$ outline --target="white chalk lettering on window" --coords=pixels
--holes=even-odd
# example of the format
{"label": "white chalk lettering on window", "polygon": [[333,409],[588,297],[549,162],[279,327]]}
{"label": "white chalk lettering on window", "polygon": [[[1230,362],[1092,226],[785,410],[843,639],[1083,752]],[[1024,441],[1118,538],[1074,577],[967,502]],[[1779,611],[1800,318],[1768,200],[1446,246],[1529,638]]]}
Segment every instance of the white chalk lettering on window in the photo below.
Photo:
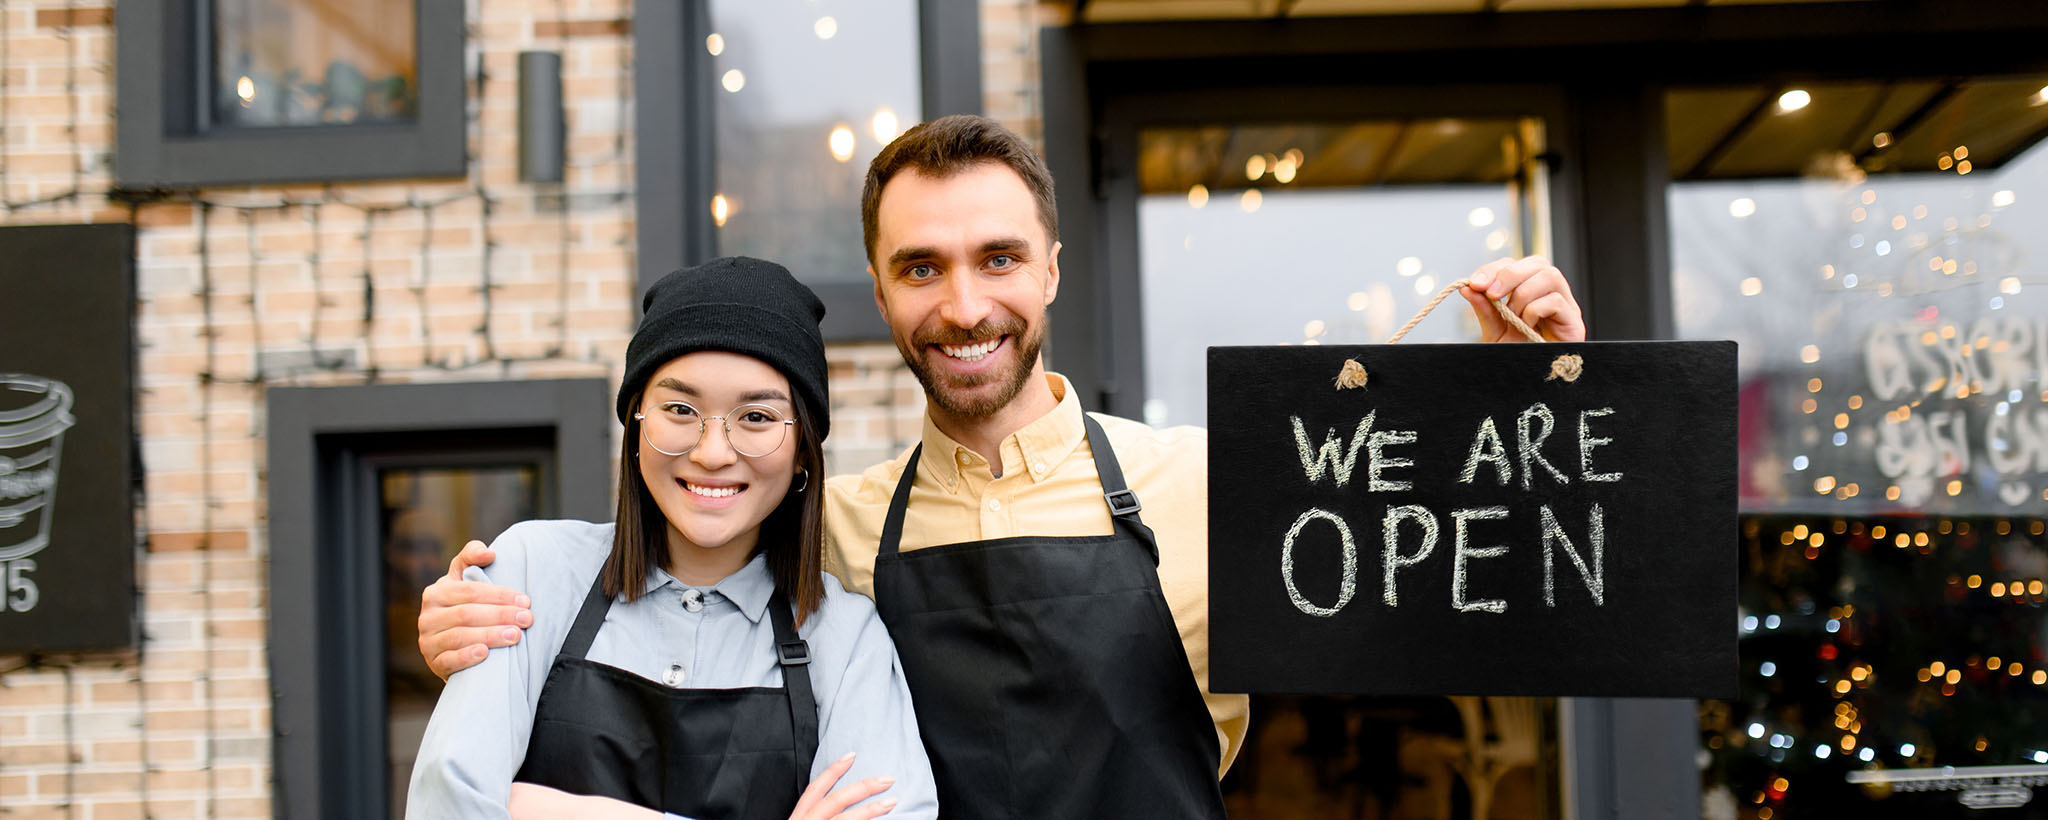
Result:
{"label": "white chalk lettering on window", "polygon": [[[1354,597],[1357,573],[1357,552],[1350,528],[1339,516],[1321,509],[1312,508],[1297,519],[1286,535],[1281,554],[1281,571],[1286,590],[1292,603],[1301,611],[1311,616],[1326,617],[1335,615]],[[1336,530],[1340,538],[1342,567],[1340,573],[1339,591],[1335,603],[1329,607],[1316,606],[1298,589],[1294,574],[1293,553],[1297,538],[1307,525],[1316,520],[1328,521]]]}
{"label": "white chalk lettering on window", "polygon": [[1491,462],[1496,469],[1498,486],[1506,486],[1512,479],[1513,468],[1510,463],[1492,417],[1483,418],[1475,435],[1459,479],[1461,483],[1473,483],[1481,462]]}
{"label": "white chalk lettering on window", "polygon": [[1502,544],[1477,549],[1469,547],[1468,522],[1474,520],[1496,520],[1508,518],[1508,508],[1504,506],[1460,509],[1453,511],[1454,529],[1453,576],[1451,590],[1451,605],[1460,612],[1477,612],[1502,613],[1506,608],[1505,600],[1493,599],[1467,601],[1467,594],[1469,575],[1468,564],[1469,560],[1498,557],[1507,554],[1509,548]]}
{"label": "white chalk lettering on window", "polygon": [[1581,470],[1581,479],[1590,482],[1615,482],[1620,480],[1623,475],[1619,472],[1594,472],[1592,464],[1592,452],[1595,447],[1613,442],[1611,438],[1592,436],[1590,432],[1590,418],[1610,415],[1615,411],[1610,407],[1593,410],[1588,410],[1580,412],[1578,435]]}
{"label": "white chalk lettering on window", "polygon": [[[1389,506],[1383,521],[1383,594],[1385,603],[1390,607],[1399,606],[1396,578],[1399,569],[1421,563],[1432,553],[1439,536],[1439,525],[1433,513],[1419,505]],[[1422,535],[1420,546],[1413,555],[1404,556],[1399,553],[1399,523],[1405,520],[1415,521],[1421,525]]]}
{"label": "white chalk lettering on window", "polygon": [[[1300,459],[1309,482],[1314,483],[1321,480],[1326,473],[1333,474],[1336,485],[1342,487],[1348,483],[1360,449],[1369,438],[1375,414],[1369,411],[1359,422],[1349,447],[1345,448],[1334,427],[1329,429],[1321,446],[1312,452],[1307,432],[1300,417],[1290,417]],[[1340,459],[1339,450],[1345,453]]]}
{"label": "white chalk lettering on window", "polygon": [[[1539,402],[1522,411],[1517,420],[1518,451],[1522,472],[1522,489],[1531,490],[1532,465],[1539,464],[1561,484],[1569,484],[1568,478],[1546,460],[1539,450],[1554,428],[1555,420],[1549,408],[1544,404]],[[1532,436],[1530,424],[1532,420],[1541,422],[1541,429]]]}
{"label": "white chalk lettering on window", "polygon": [[1589,516],[1589,541],[1592,560],[1590,566],[1574,546],[1549,505],[1540,505],[1543,553],[1545,603],[1551,607],[1556,607],[1554,548],[1561,548],[1578,571],[1596,606],[1604,605],[1604,517],[1602,507],[1596,503],[1591,505]]}

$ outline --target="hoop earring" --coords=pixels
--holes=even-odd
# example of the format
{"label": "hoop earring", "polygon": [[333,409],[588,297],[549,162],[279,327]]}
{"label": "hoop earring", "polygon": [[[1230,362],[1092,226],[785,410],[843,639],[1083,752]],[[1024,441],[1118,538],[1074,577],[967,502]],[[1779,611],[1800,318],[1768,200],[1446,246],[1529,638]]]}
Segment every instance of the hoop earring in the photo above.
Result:
{"label": "hoop earring", "polygon": [[791,490],[794,492],[803,492],[807,487],[809,474],[807,469],[800,469],[800,476],[803,482]]}

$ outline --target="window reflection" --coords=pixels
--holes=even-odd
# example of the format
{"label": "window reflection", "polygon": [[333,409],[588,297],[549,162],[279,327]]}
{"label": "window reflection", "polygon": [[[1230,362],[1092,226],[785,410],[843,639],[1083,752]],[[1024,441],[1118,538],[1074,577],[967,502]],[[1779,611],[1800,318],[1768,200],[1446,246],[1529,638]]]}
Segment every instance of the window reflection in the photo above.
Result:
{"label": "window reflection", "polygon": [[2048,694],[2048,634],[2037,583],[2048,574],[2048,321],[2048,280],[2038,270],[2048,243],[2037,227],[2048,222],[2048,106],[2039,97],[2048,77],[1827,83],[1802,87],[1804,105],[1784,106],[1785,88],[1686,89],[1670,94],[1672,187],[1668,190],[1675,317],[1682,337],[1740,341],[1741,667],[1739,697],[1700,703],[1705,817],[1767,820],[1795,816],[1966,817],[1989,795],[1849,781],[1915,769],[2048,764],[2042,713]]}
{"label": "window reflection", "polygon": [[921,119],[916,0],[713,0],[710,13],[715,31],[704,44],[714,63],[718,189],[711,207],[720,255],[750,255],[778,260],[809,282],[863,282],[866,268],[859,218],[859,199],[867,164],[885,143]]}
{"label": "window reflection", "polygon": [[356,0],[344,4],[327,0],[213,0],[211,11],[213,78],[211,116],[218,125],[254,127],[337,125],[408,121],[415,115],[417,106],[416,0]]}
{"label": "window reflection", "polygon": [[443,684],[427,667],[416,646],[420,591],[444,574],[455,553],[470,539],[489,541],[515,522],[539,517],[539,471],[534,465],[472,468],[385,469],[379,472],[381,503],[379,522],[383,548],[386,648],[390,817],[403,817],[407,787],[420,742]]}
{"label": "window reflection", "polygon": [[[1544,250],[1541,209],[1528,207],[1540,198],[1542,127],[1536,120],[1432,119],[1428,120],[1144,130],[1140,135],[1139,247],[1149,424],[1206,423],[1206,345],[1381,343],[1440,290],[1490,260]],[[1460,302],[1451,302],[1406,337],[1411,343],[1471,341],[1478,328]]]}

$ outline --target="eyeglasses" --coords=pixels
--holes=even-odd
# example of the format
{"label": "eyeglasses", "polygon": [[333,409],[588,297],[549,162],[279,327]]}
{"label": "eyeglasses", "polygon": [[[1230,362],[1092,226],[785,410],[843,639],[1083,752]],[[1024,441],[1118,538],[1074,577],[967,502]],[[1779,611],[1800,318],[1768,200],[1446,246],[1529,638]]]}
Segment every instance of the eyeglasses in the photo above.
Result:
{"label": "eyeglasses", "polygon": [[740,455],[758,458],[775,452],[788,436],[788,431],[796,422],[775,408],[761,404],[747,404],[735,408],[722,415],[706,415],[686,402],[670,401],[654,405],[648,412],[636,413],[634,417],[642,422],[643,437],[652,448],[667,456],[685,456],[701,443],[708,422],[715,419],[721,422],[729,444]]}

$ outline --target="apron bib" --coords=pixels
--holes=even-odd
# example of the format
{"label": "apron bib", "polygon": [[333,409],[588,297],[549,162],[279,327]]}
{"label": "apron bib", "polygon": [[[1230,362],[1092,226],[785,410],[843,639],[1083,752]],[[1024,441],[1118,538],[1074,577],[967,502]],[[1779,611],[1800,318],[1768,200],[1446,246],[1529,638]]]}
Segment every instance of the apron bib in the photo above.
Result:
{"label": "apron bib", "polygon": [[1100,425],[1084,414],[1085,429],[1116,528],[1111,535],[1080,537],[1014,537],[899,551],[904,515],[922,447],[912,453],[888,510],[875,569],[876,604],[901,657],[945,816],[951,820],[1050,818],[1223,818],[1224,810],[1216,775],[1221,755],[1214,727],[1158,581],[1156,544]]}
{"label": "apron bib", "polygon": [[610,606],[600,578],[594,582],[550,671],[536,709],[527,755],[515,779],[577,794],[605,796],[676,814],[722,820],[786,820],[807,782],[818,742],[818,714],[808,674],[808,647],[794,632],[790,605],[779,587],[768,604],[786,686],[724,689],[675,689],[584,657]]}

